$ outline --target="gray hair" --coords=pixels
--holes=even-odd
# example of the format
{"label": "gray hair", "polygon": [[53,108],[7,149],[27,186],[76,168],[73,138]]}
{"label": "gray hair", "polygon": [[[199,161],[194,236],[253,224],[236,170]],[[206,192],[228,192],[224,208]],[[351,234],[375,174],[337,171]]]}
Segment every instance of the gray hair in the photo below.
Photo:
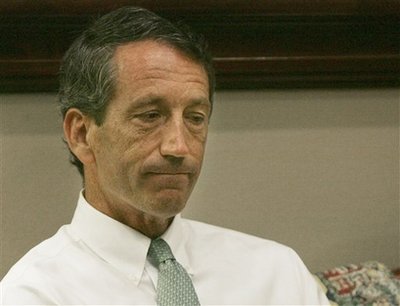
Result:
{"label": "gray hair", "polygon": [[[77,108],[84,114],[94,119],[97,125],[101,125],[104,119],[108,103],[113,98],[116,84],[116,68],[113,62],[113,57],[117,47],[130,42],[148,40],[153,40],[165,43],[175,48],[196,62],[202,65],[207,73],[209,85],[209,97],[212,104],[215,87],[215,78],[211,55],[208,53],[206,44],[202,37],[192,32],[185,26],[175,24],[143,8],[131,7],[124,7],[103,16],[99,19],[76,39],[66,53],[62,61],[60,71],[60,84],[59,95],[60,109],[63,119],[70,108]],[[83,177],[83,165],[70,149],[71,156],[70,160],[78,169]]]}

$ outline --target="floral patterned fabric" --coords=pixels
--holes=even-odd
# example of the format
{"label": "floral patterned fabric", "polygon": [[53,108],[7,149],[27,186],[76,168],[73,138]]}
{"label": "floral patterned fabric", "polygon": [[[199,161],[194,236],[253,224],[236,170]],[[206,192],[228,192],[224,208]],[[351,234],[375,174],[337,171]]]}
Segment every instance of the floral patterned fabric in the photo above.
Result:
{"label": "floral patterned fabric", "polygon": [[381,306],[392,305],[400,305],[400,279],[398,275],[390,271],[384,264],[374,261],[356,265],[352,264],[350,265],[337,267],[323,272],[316,273],[316,275],[327,288],[327,295],[330,300],[340,305],[346,306],[361,305]]}

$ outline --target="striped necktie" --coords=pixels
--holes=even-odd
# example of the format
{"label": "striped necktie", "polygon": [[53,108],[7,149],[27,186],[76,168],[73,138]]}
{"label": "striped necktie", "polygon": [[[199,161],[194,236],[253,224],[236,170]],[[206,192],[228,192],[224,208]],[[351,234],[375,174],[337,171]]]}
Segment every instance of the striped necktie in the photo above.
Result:
{"label": "striped necktie", "polygon": [[161,306],[194,305],[200,305],[199,301],[191,280],[185,269],[176,261],[168,244],[163,239],[160,238],[152,240],[148,254],[150,258],[158,268],[159,272],[158,276],[157,291],[157,304]]}

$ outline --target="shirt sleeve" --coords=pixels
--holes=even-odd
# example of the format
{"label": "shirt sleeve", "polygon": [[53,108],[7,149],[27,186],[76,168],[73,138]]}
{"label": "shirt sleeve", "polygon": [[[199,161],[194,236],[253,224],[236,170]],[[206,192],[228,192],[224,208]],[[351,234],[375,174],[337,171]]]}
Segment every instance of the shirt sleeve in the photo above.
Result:
{"label": "shirt sleeve", "polygon": [[294,259],[297,278],[297,280],[300,284],[299,289],[300,287],[304,294],[303,297],[303,305],[330,305],[330,303],[322,288],[307,268],[296,252],[292,250],[292,254]]}

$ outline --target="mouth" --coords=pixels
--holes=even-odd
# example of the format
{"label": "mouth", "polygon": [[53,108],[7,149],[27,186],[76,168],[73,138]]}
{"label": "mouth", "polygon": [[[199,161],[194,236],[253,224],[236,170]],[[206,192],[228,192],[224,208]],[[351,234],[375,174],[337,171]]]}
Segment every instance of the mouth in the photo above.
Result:
{"label": "mouth", "polygon": [[154,186],[156,186],[161,189],[185,189],[190,183],[190,173],[186,172],[150,172],[152,173],[148,173],[148,177],[153,185]]}
{"label": "mouth", "polygon": [[158,175],[173,176],[178,175],[176,176],[183,175],[189,175],[192,173],[188,172],[150,172],[147,174],[152,175]]}
{"label": "mouth", "polygon": [[195,164],[189,163],[177,165],[169,164],[170,163],[166,163],[164,164],[155,164],[145,165],[142,169],[142,173],[144,173],[150,175],[193,175],[197,172],[197,168]]}
{"label": "mouth", "polygon": [[189,169],[174,169],[169,168],[165,169],[149,169],[146,174],[149,176],[160,176],[171,177],[188,176],[193,176],[195,172],[193,170]]}

